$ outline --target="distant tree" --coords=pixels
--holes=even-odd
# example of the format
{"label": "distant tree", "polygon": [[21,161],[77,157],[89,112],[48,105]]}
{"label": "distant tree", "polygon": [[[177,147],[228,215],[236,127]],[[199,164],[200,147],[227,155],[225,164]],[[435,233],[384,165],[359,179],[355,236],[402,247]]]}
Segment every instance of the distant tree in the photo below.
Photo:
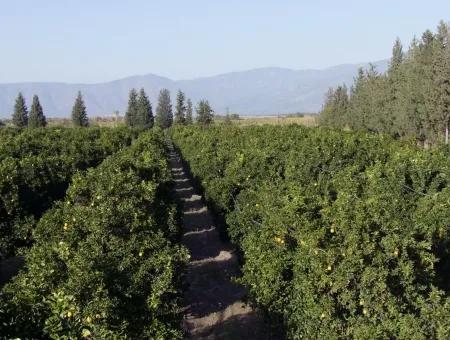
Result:
{"label": "distant tree", "polygon": [[158,100],[158,104],[156,109],[156,113],[155,122],[158,127],[164,128],[168,128],[172,125],[173,121],[172,104],[171,105],[170,93],[168,89],[162,89],[159,94]]}
{"label": "distant tree", "polygon": [[433,83],[433,89],[431,93],[431,98],[433,110],[432,110],[430,115],[431,125],[437,140],[441,139],[442,137],[447,145],[449,141],[450,115],[450,37],[450,32],[449,28],[445,23],[441,21],[438,27],[433,46],[433,56],[431,68]]}
{"label": "distant tree", "polygon": [[392,49],[392,55],[387,73],[387,74],[384,78],[384,90],[385,100],[384,111],[378,114],[383,116],[381,120],[382,130],[392,135],[399,135],[401,130],[405,129],[407,124],[406,99],[404,96],[403,90],[405,82],[405,69],[404,65],[405,59],[405,55],[403,51],[403,46],[399,38],[397,38]]}
{"label": "distant tree", "polygon": [[144,127],[149,128],[153,127],[154,121],[153,113],[151,104],[143,88],[141,88],[137,102],[136,121],[136,125]]}
{"label": "distant tree", "polygon": [[232,125],[232,121],[231,116],[229,113],[226,113],[224,120],[224,125]]}
{"label": "distant tree", "polygon": [[28,112],[24,97],[23,96],[21,92],[20,91],[16,99],[14,107],[14,112],[12,116],[12,120],[13,124],[17,126],[22,128],[27,126],[28,124]]}
{"label": "distant tree", "polygon": [[198,104],[196,109],[197,119],[197,123],[203,125],[208,125],[212,123],[213,121],[213,111],[208,101],[206,100],[201,100]]}
{"label": "distant tree", "polygon": [[28,122],[28,127],[33,128],[44,127],[47,125],[46,118],[43,112],[43,110],[38,97],[39,96],[35,95],[34,94]]}
{"label": "distant tree", "polygon": [[399,38],[397,38],[394,44],[393,50],[392,51],[392,55],[389,67],[389,72],[392,72],[398,69],[403,62],[404,59],[403,46]]}
{"label": "distant tree", "polygon": [[185,124],[188,125],[193,124],[193,105],[191,99],[187,99],[187,104],[186,113]]}
{"label": "distant tree", "polygon": [[341,86],[338,86],[335,90],[330,88],[326,95],[325,103],[320,115],[320,121],[321,125],[343,128],[347,125],[347,118],[349,106],[348,90],[345,84]]}
{"label": "distant tree", "polygon": [[137,92],[135,88],[131,89],[129,93],[128,106],[127,110],[125,114],[125,119],[126,125],[131,126],[136,126],[137,122],[138,111]]}
{"label": "distant tree", "polygon": [[428,30],[423,33],[421,39],[414,38],[407,52],[403,52],[403,46],[399,38],[395,41],[389,66],[386,73],[380,73],[372,66],[367,70],[360,69],[350,92],[347,114],[343,117],[339,112],[337,103],[340,96],[338,89],[328,92],[325,105],[321,115],[323,125],[342,126],[342,118],[351,129],[360,129],[391,134],[396,137],[413,136],[424,145],[443,141],[448,144],[450,136],[450,35],[449,25],[441,21],[435,33]]}
{"label": "distant tree", "polygon": [[187,110],[185,103],[185,95],[180,89],[177,94],[176,100],[175,115],[174,123],[178,125],[184,125],[186,122],[186,108]]}
{"label": "distant tree", "polygon": [[89,123],[87,115],[86,108],[81,92],[79,91],[76,98],[72,111],[72,122],[74,126],[84,127],[88,127]]}

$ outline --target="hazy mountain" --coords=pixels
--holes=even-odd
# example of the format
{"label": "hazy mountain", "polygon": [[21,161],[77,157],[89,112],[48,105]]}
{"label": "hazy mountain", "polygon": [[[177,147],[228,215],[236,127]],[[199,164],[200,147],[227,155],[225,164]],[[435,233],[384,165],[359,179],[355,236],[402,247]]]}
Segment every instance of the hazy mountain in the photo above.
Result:
{"label": "hazy mountain", "polygon": [[[227,108],[232,112],[236,112],[242,115],[265,115],[294,112],[318,112],[323,104],[324,95],[328,88],[344,83],[351,85],[359,67],[367,67],[369,64],[351,64],[336,66],[321,70],[294,70],[282,68],[263,68],[240,72],[236,72],[198,79],[176,81],[152,74],[130,77],[110,82],[94,84],[36,83],[20,83],[0,84],[0,117],[5,118],[10,116],[18,92],[22,90],[29,106],[33,94],[38,94],[47,116],[54,117],[69,117],[77,91],[82,91],[87,105],[89,116],[108,115],[118,109],[122,114],[126,109],[128,93],[131,88],[145,88],[154,107],[158,93],[161,88],[167,88],[172,91],[173,100],[178,89],[182,90],[195,102],[202,98],[208,99],[216,112],[225,112]],[[384,72],[388,64],[387,60],[374,63],[380,72]]]}

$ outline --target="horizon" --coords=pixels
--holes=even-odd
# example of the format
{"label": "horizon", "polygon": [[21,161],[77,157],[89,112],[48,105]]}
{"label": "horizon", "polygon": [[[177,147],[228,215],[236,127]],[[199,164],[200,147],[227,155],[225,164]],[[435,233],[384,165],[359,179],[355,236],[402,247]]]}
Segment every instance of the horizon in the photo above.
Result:
{"label": "horizon", "polygon": [[219,77],[220,76],[261,70],[274,69],[286,70],[294,72],[313,71],[324,71],[335,68],[348,66],[376,64],[385,62],[389,62],[389,58],[378,60],[365,62],[345,63],[327,66],[323,68],[316,68],[296,69],[280,66],[270,66],[239,70],[224,72],[223,73],[207,75],[199,77],[191,78],[175,79],[163,76],[155,72],[148,72],[140,74],[134,74],[115,79],[113,79],[97,82],[76,82],[54,81],[25,81],[0,83],[2,85],[32,84],[51,84],[74,85],[98,85],[133,78],[152,76],[160,77],[171,81],[178,82],[197,80]]}
{"label": "horizon", "polygon": [[97,84],[135,76],[153,74],[176,81],[211,77],[223,74],[273,67],[294,70],[323,70],[334,66],[359,64],[389,58],[394,41],[399,36],[406,49],[412,39],[427,29],[434,30],[440,20],[448,20],[442,14],[450,11],[450,3],[440,0],[431,0],[424,9],[420,1],[402,1],[394,3],[383,0],[378,1],[373,11],[367,11],[366,5],[356,1],[333,2],[329,1],[302,4],[296,1],[286,0],[282,5],[268,1],[214,3],[198,0],[187,3],[182,1],[148,3],[143,0],[134,0],[127,3],[100,0],[93,3],[85,1],[69,1],[62,3],[46,0],[36,3],[30,0],[0,4],[0,37],[4,51],[0,83],[54,82],[72,84]]}

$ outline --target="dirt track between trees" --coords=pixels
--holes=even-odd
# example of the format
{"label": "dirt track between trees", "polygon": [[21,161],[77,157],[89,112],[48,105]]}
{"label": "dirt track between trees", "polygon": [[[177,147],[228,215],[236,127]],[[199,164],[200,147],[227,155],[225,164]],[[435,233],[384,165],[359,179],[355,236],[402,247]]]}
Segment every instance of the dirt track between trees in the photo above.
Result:
{"label": "dirt track between trees", "polygon": [[262,318],[251,306],[244,302],[246,290],[232,281],[233,277],[239,274],[239,266],[236,255],[231,246],[226,244],[221,240],[212,215],[203,201],[201,196],[195,192],[191,179],[184,169],[179,155],[173,149],[170,156],[170,164],[175,183],[175,196],[182,204],[183,224],[184,232],[182,241],[190,252],[191,256],[183,284],[185,288],[184,295],[185,304],[184,309],[184,327],[190,339],[267,339],[271,338],[265,330],[265,326]]}

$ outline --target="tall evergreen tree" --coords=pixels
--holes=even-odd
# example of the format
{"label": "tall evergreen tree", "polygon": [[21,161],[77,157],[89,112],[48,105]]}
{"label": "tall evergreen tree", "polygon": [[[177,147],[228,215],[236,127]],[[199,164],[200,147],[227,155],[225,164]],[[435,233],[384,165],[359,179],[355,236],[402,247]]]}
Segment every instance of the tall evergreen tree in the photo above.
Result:
{"label": "tall evergreen tree", "polygon": [[208,101],[206,100],[201,100],[198,104],[196,109],[197,117],[197,123],[203,125],[208,125],[212,123],[213,121],[213,111]]}
{"label": "tall evergreen tree", "polygon": [[433,85],[432,98],[434,109],[431,116],[432,124],[435,134],[437,140],[440,140],[443,135],[443,139],[447,145],[448,144],[449,136],[450,114],[450,48],[449,44],[450,40],[450,35],[449,28],[443,21],[438,25],[438,29],[434,43],[433,59],[432,64]]}
{"label": "tall evergreen tree", "polygon": [[405,123],[405,118],[406,114],[405,110],[406,104],[401,96],[404,83],[404,73],[402,67],[405,57],[403,50],[403,46],[399,38],[397,38],[392,49],[392,55],[388,70],[387,75],[380,75],[379,84],[379,95],[381,96],[382,104],[378,111],[378,131],[388,133],[394,135],[398,134],[399,127]]}
{"label": "tall evergreen tree", "polygon": [[172,125],[173,121],[172,104],[171,105],[170,93],[168,89],[162,89],[159,94],[158,100],[158,104],[156,109],[156,113],[155,122],[158,127],[164,128],[168,128]]}
{"label": "tall evergreen tree", "polygon": [[394,45],[392,52],[392,55],[389,67],[389,72],[392,72],[398,69],[402,63],[404,59],[403,46],[399,38],[397,38]]}
{"label": "tall evergreen tree", "polygon": [[358,69],[358,74],[354,81],[354,85],[352,86],[351,91],[349,113],[349,118],[348,123],[351,128],[356,130],[361,129],[367,129],[368,113],[367,82],[368,82],[366,74],[362,68]]}
{"label": "tall evergreen tree", "polygon": [[16,99],[14,107],[14,112],[12,116],[12,120],[14,125],[15,125],[22,128],[27,126],[28,124],[28,112],[24,97],[23,96],[21,92],[20,91]]}
{"label": "tall evergreen tree", "polygon": [[43,110],[38,97],[39,96],[35,95],[34,94],[32,104],[29,116],[28,125],[31,128],[45,127],[47,123],[46,118],[43,112]]}
{"label": "tall evergreen tree", "polygon": [[86,127],[90,124],[89,123],[87,115],[86,108],[81,92],[79,91],[76,98],[72,111],[72,123],[76,126],[82,127]]}
{"label": "tall evergreen tree", "polygon": [[180,125],[182,125],[186,123],[186,115],[185,95],[180,89],[177,94],[176,100],[175,117],[174,123]]}
{"label": "tall evergreen tree", "polygon": [[[423,142],[426,138],[424,122],[426,114],[423,103],[425,102],[422,87],[427,80],[424,74],[424,69],[420,59],[421,50],[419,46],[419,42],[415,37],[410,46],[408,53],[401,69],[403,83],[400,87],[400,91],[399,95],[400,101],[398,105],[399,111],[399,118],[397,121],[399,135],[409,135],[414,136],[419,141]],[[424,77],[424,83],[419,80]]]}
{"label": "tall evergreen tree", "polygon": [[193,105],[191,99],[187,99],[187,103],[186,114],[185,124],[188,125],[193,124]]}
{"label": "tall evergreen tree", "polygon": [[149,128],[153,127],[154,121],[153,113],[151,104],[143,88],[141,88],[138,99],[137,104],[137,125],[144,127]]}
{"label": "tall evergreen tree", "polygon": [[[387,73],[383,74],[378,73],[373,67],[364,72],[360,70],[351,91],[348,113],[346,120],[349,126],[354,129],[364,129],[372,131],[387,133],[396,136],[415,136],[417,140],[425,144],[441,141],[448,143],[450,131],[450,31],[448,23],[441,22],[435,34],[429,30],[425,31],[420,40],[414,39],[406,54],[399,39],[394,44],[391,61]],[[322,124],[342,126],[342,122],[334,116],[336,105],[336,89],[328,93],[326,104],[322,113]]]}
{"label": "tall evergreen tree", "polygon": [[125,114],[125,121],[126,125],[131,126],[133,127],[137,125],[138,108],[137,93],[136,88],[135,90],[134,88],[130,90],[129,95],[128,106],[127,110]]}
{"label": "tall evergreen tree", "polygon": [[349,105],[349,101],[348,92],[346,85],[337,86],[336,90],[331,89],[327,92],[324,106],[322,111],[320,115],[320,119],[321,125],[331,126],[343,128],[347,125],[347,117]]}

